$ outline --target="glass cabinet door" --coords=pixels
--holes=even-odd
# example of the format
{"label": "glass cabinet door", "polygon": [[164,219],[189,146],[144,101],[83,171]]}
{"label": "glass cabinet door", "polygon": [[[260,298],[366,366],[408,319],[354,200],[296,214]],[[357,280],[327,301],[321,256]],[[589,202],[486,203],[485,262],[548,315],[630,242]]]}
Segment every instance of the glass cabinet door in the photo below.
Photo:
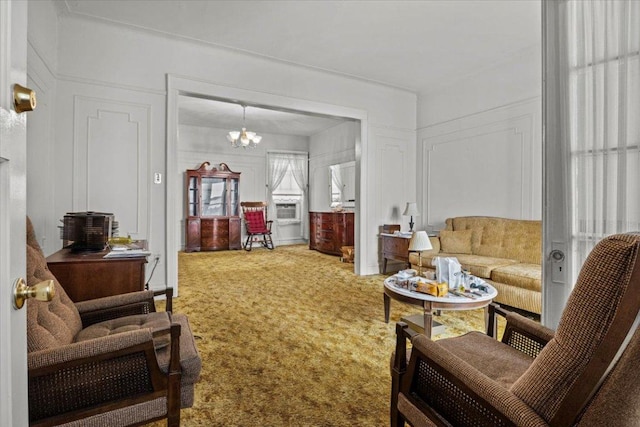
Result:
{"label": "glass cabinet door", "polygon": [[229,180],[230,202],[230,209],[229,216],[239,216],[239,179],[233,178]]}
{"label": "glass cabinet door", "polygon": [[203,177],[201,182],[202,190],[202,216],[226,216],[226,179],[222,178],[208,177]]}
{"label": "glass cabinet door", "polygon": [[198,192],[197,177],[189,177],[188,190],[188,216],[199,216],[198,209]]}

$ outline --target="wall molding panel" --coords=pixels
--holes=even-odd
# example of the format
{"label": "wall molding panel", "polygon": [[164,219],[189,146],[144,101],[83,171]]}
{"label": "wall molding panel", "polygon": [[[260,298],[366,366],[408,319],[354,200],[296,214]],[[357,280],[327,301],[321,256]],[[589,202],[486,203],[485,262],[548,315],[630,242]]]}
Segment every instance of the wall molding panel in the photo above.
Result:
{"label": "wall molding panel", "polygon": [[370,139],[373,148],[370,149],[371,157],[368,164],[378,172],[370,175],[374,178],[368,187],[372,189],[369,199],[369,205],[364,207],[365,212],[376,212],[377,216],[363,215],[368,219],[367,228],[367,245],[377,249],[376,262],[367,265],[370,274],[380,272],[380,266],[382,261],[379,237],[380,229],[383,224],[394,223],[401,224],[402,230],[408,230],[408,221],[404,220],[402,213],[407,202],[416,200],[416,159],[415,132],[411,131],[400,131],[387,128],[376,127],[371,130]]}
{"label": "wall molding panel", "polygon": [[541,159],[541,121],[540,100],[538,98],[491,110],[426,128],[419,133],[418,144],[418,166],[421,170],[418,192],[420,196],[419,202],[423,213],[422,226],[428,230],[437,230],[443,227],[446,218],[458,216],[481,215],[525,219],[541,219],[542,164]]}
{"label": "wall molding panel", "polygon": [[[91,210],[113,212],[120,226],[120,235],[130,234],[134,237],[149,238],[149,188],[148,184],[150,139],[151,105],[130,103],[99,98],[75,95],[73,105],[74,118],[73,159],[73,211]],[[119,187],[124,191],[116,191]]]}

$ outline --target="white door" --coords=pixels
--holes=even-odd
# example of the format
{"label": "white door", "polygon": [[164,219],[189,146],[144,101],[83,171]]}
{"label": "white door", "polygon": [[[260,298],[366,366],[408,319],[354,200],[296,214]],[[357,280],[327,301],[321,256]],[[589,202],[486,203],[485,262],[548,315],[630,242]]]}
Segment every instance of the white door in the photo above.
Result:
{"label": "white door", "polygon": [[27,1],[1,0],[0,5],[0,273],[0,424],[4,426],[21,427],[28,425],[26,345],[26,309],[18,310],[13,309],[12,289],[14,281],[20,277],[25,277],[25,256],[26,252],[25,231],[26,205],[26,113],[18,114],[13,109],[13,84],[26,85],[27,19]]}

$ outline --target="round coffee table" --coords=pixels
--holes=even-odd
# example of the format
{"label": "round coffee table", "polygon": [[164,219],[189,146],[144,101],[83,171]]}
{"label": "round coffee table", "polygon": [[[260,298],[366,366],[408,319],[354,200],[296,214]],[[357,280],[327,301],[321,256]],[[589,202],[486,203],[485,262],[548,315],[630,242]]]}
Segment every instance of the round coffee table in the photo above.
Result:
{"label": "round coffee table", "polygon": [[391,299],[422,307],[424,311],[424,334],[431,339],[432,330],[433,310],[468,310],[480,308],[485,308],[485,326],[487,326],[488,318],[488,306],[497,295],[497,290],[487,283],[488,292],[484,295],[473,298],[454,295],[450,293],[443,297],[437,297],[430,295],[409,290],[395,285],[395,278],[392,276],[384,280],[384,304],[385,322],[389,323],[390,303]]}

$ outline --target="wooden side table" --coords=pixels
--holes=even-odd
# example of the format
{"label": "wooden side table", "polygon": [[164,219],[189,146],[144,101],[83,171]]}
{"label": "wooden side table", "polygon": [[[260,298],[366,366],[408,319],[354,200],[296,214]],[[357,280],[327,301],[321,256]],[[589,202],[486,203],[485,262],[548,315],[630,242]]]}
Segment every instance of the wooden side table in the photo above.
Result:
{"label": "wooden side table", "polygon": [[144,290],[145,276],[145,265],[147,261],[145,256],[129,258],[102,258],[110,251],[90,252],[82,252],[76,253],[67,248],[64,248],[46,258],[50,270],[58,280],[72,301],[76,302],[108,296]]}
{"label": "wooden side table", "polygon": [[410,236],[403,236],[395,234],[385,233],[379,233],[382,241],[383,270],[383,274],[386,274],[387,262],[389,259],[405,262],[410,267],[409,258],[409,252],[408,248],[409,246]]}

